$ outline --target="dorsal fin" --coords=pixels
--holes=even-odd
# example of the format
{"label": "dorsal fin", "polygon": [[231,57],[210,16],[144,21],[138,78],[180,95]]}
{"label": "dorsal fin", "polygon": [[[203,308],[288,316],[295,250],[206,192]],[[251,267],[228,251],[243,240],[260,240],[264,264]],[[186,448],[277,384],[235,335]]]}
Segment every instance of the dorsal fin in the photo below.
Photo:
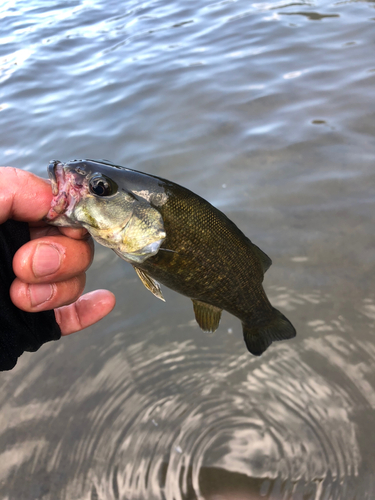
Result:
{"label": "dorsal fin", "polygon": [[137,274],[146,288],[153,293],[156,297],[165,302],[160,286],[161,285],[148,274],[135,266],[133,266]]}
{"label": "dorsal fin", "polygon": [[192,299],[194,310],[196,320],[202,330],[209,332],[214,332],[217,328],[219,324],[221,318],[221,314],[222,310],[219,308],[211,305],[207,303]]}
{"label": "dorsal fin", "polygon": [[253,249],[255,254],[256,254],[260,261],[262,266],[263,272],[264,273],[267,271],[272,264],[272,260],[257,246],[254,243],[253,245]]}

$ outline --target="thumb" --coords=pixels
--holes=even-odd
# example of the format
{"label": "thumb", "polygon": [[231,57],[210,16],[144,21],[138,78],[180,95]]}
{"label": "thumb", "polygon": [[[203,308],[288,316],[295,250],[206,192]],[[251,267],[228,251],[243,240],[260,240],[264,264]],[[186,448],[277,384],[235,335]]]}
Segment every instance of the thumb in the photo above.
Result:
{"label": "thumb", "polygon": [[41,220],[47,213],[50,207],[52,196],[52,191],[49,182],[29,172],[11,167],[0,167],[0,224],[11,218],[28,222]]}

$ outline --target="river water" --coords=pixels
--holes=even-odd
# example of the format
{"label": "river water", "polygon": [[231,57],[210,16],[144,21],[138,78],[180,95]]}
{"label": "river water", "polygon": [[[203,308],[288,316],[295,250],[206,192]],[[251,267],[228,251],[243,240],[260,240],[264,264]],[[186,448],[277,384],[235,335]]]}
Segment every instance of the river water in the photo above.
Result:
{"label": "river water", "polygon": [[264,280],[271,302],[291,320],[299,333],[294,340],[275,344],[259,359],[246,352],[239,321],[225,312],[217,333],[203,334],[194,321],[190,300],[164,288],[165,305],[146,291],[131,267],[109,250],[97,247],[96,258],[88,274],[87,289],[108,288],[117,295],[117,305],[112,314],[90,329],[44,346],[36,353],[24,353],[14,371],[1,374],[0,411],[0,497],[5,500],[311,500],[363,500],[375,498],[375,293],[374,289],[375,135],[375,1],[282,1],[146,0],[8,0],[0,6],[0,163],[30,170],[45,177],[49,159],[102,158],[172,180],[197,192],[227,214],[274,261]]}

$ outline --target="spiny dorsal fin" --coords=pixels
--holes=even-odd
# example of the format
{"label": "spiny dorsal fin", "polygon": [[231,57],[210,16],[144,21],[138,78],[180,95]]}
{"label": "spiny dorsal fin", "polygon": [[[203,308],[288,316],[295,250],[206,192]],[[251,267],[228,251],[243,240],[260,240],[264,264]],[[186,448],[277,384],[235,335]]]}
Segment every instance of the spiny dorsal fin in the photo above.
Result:
{"label": "spiny dorsal fin", "polygon": [[192,299],[194,310],[196,320],[202,330],[209,332],[214,332],[217,328],[219,324],[221,318],[221,314],[222,310],[219,308],[211,305],[207,303]]}
{"label": "spiny dorsal fin", "polygon": [[133,266],[135,270],[145,287],[158,298],[161,300],[165,302],[159,283],[155,280],[148,274],[145,272],[134,266]]}
{"label": "spiny dorsal fin", "polygon": [[268,318],[264,317],[263,321],[246,324],[242,322],[244,339],[249,352],[257,356],[261,355],[274,341],[279,341],[293,338],[297,335],[295,329],[288,319],[279,311],[273,307]]}
{"label": "spiny dorsal fin", "polygon": [[260,248],[253,244],[253,248],[254,252],[260,260],[262,266],[263,272],[264,273],[267,271],[272,264],[272,261]]}

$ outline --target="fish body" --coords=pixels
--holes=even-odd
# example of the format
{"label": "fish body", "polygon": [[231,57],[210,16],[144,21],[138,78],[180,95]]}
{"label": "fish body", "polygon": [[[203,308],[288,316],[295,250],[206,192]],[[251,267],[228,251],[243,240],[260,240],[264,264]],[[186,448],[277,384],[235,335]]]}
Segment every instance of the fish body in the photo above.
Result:
{"label": "fish body", "polygon": [[120,257],[131,263],[145,286],[159,298],[163,299],[160,284],[192,299],[196,320],[204,331],[215,331],[219,323],[222,310],[226,310],[241,320],[245,342],[249,351],[255,355],[261,355],[273,341],[293,338],[297,332],[287,318],[270,304],[262,285],[264,274],[272,263],[270,258],[247,238],[242,232],[228,217],[205,200],[182,186],[161,178],[115,165],[105,161],[87,160],[77,160],[64,164],[58,161],[51,162],[48,170],[54,196],[46,221],[55,225],[85,227],[98,242],[113,249]]}

